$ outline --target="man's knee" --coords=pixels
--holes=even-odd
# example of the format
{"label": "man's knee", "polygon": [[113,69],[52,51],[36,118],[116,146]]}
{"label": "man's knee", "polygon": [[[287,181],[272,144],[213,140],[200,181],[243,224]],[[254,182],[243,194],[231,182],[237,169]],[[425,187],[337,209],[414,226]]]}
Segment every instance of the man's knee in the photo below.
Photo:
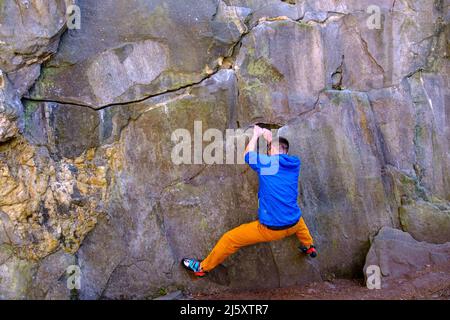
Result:
{"label": "man's knee", "polygon": [[235,245],[236,243],[236,242],[235,238],[233,234],[233,230],[231,230],[222,235],[222,240],[223,242],[228,245]]}
{"label": "man's knee", "polygon": [[223,235],[221,239],[222,245],[227,247],[233,250],[237,250],[244,245],[239,240],[239,231],[238,229],[234,229],[229,231],[224,234]]}

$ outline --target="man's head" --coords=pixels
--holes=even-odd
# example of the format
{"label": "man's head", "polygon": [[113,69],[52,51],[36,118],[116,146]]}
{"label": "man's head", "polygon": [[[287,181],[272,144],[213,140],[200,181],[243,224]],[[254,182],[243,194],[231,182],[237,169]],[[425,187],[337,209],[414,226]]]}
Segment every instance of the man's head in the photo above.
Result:
{"label": "man's head", "polygon": [[287,154],[288,154],[289,150],[289,142],[286,138],[280,137],[275,137],[267,146],[267,151],[268,155]]}

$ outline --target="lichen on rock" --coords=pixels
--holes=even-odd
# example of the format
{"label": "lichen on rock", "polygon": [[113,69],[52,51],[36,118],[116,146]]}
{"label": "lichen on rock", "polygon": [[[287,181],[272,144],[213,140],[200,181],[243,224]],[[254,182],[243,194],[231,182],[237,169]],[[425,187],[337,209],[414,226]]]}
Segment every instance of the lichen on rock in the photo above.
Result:
{"label": "lichen on rock", "polygon": [[[100,156],[98,152],[107,152],[93,149],[88,150],[78,158],[53,161],[44,147],[35,147],[21,137],[0,148],[0,180],[2,187],[1,191],[0,210],[7,214],[13,230],[19,240],[10,242],[15,251],[16,255],[24,259],[39,260],[61,248],[70,253],[75,253],[78,249],[87,233],[95,227],[98,216],[105,213],[103,206],[107,189],[107,175],[108,158]],[[99,163],[98,158],[102,158],[103,163]]]}

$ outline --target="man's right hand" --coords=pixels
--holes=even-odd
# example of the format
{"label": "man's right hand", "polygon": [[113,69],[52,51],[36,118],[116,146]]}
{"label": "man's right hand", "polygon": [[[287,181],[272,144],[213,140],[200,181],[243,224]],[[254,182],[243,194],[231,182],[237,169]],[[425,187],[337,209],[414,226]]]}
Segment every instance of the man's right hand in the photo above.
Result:
{"label": "man's right hand", "polygon": [[264,133],[264,129],[256,125],[253,128],[253,136],[250,140],[245,150],[246,155],[249,152],[254,152],[256,149],[257,142],[260,136],[262,136]]}
{"label": "man's right hand", "polygon": [[272,136],[272,132],[271,131],[267,129],[263,129],[263,136],[265,140],[269,143],[271,143],[273,138]]}
{"label": "man's right hand", "polygon": [[261,137],[264,133],[264,129],[256,125],[255,125],[253,129],[253,136],[257,138]]}

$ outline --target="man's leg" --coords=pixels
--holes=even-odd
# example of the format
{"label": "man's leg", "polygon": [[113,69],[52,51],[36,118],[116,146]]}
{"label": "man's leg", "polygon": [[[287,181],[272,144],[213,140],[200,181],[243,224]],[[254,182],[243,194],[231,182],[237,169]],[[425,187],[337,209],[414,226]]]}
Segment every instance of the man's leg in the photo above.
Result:
{"label": "man's leg", "polygon": [[263,226],[257,221],[246,224],[244,224],[224,234],[206,259],[201,262],[201,269],[206,272],[210,271],[225,260],[229,256],[237,251],[242,247],[262,242],[266,242],[280,239],[286,236],[285,232],[272,231]]}
{"label": "man's leg", "polygon": [[303,246],[309,247],[314,244],[313,243],[313,239],[305,222],[303,218],[304,217],[302,217],[296,227],[296,235]]}
{"label": "man's leg", "polygon": [[313,258],[317,257],[317,251],[313,243],[313,238],[312,238],[303,218],[301,218],[299,222],[296,226],[296,235],[302,245],[298,249],[305,254],[306,254]]}

